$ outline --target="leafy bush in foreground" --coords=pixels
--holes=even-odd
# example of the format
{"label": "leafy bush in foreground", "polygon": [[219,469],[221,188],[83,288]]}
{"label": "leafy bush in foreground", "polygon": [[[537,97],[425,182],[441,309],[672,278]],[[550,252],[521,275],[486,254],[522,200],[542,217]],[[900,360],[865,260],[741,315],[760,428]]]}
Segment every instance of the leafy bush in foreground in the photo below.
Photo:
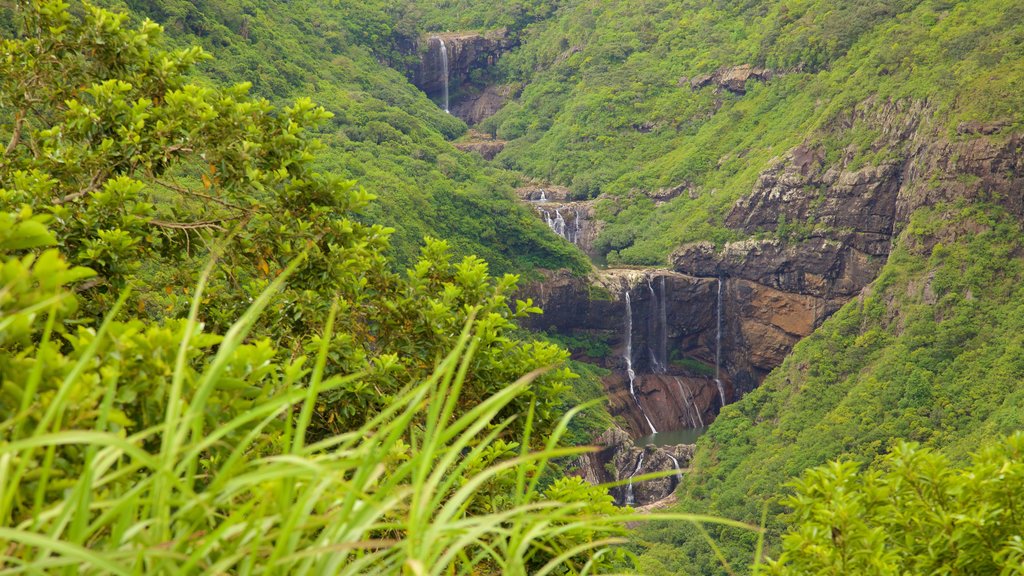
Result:
{"label": "leafy bush in foreground", "polygon": [[909,574],[1024,575],[1024,512],[1020,498],[1024,491],[1024,433],[1018,433],[979,452],[968,467],[955,470],[946,457],[911,443],[903,443],[870,470],[862,473],[856,463],[841,460],[809,471],[792,484],[796,493],[786,503],[793,508],[794,526],[783,539],[784,551],[777,562],[771,562],[759,573],[782,575],[838,575],[853,574],[894,575]]}

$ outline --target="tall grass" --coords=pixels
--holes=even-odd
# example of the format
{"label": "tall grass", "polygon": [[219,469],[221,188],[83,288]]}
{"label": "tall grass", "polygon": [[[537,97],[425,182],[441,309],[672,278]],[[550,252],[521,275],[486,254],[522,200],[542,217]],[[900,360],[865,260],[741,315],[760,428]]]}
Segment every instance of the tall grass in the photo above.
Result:
{"label": "tall grass", "polygon": [[[526,435],[512,454],[494,459],[493,452],[509,452],[505,433],[512,419],[498,420],[503,409],[527,390],[536,373],[524,376],[463,414],[456,414],[459,395],[478,344],[472,321],[429,379],[412,385],[358,430],[306,444],[317,395],[358,377],[323,376],[336,311],[327,318],[322,343],[311,370],[285,370],[276,391],[244,411],[211,418],[204,405],[214,390],[233,385],[226,369],[258,317],[290,272],[281,275],[231,328],[201,370],[189,371],[189,357],[202,328],[198,320],[203,284],[198,287],[186,328],[182,331],[163,422],[129,436],[106,417],[122,383],[116,364],[104,368],[102,405],[91,429],[77,429],[64,421],[82,372],[96,360],[96,349],[112,322],[108,319],[64,379],[35,426],[26,426],[25,409],[37,399],[25,396],[20,413],[3,416],[0,428],[12,436],[0,440],[0,574],[573,574],[592,574],[615,565],[606,560],[622,556],[623,522],[645,518],[715,521],[695,516],[667,514],[644,516],[611,508],[610,499],[587,497],[586,488],[573,497],[554,497],[540,485],[551,460],[581,453],[586,449],[557,447],[573,413],[567,414],[542,451],[530,451],[531,414],[524,414]],[[70,446],[82,457],[78,477],[58,479],[54,468]],[[30,396],[38,386],[42,361],[24,378],[23,393]],[[55,317],[51,311],[40,341],[38,359],[49,345]],[[488,503],[496,484],[502,486],[502,503]],[[573,495],[572,483],[561,486]]]}

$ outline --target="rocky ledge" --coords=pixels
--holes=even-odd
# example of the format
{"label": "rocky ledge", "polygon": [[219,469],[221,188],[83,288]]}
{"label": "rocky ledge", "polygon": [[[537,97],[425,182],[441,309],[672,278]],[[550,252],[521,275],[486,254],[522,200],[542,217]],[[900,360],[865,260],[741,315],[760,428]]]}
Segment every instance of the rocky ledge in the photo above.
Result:
{"label": "rocky ledge", "polygon": [[[596,451],[586,454],[578,459],[575,473],[594,485],[626,480],[632,477],[655,472],[687,468],[693,456],[694,446],[687,444],[664,446],[637,446],[626,432],[617,428],[611,428],[594,441]],[[666,498],[673,493],[681,478],[682,472],[675,475],[617,486],[609,490],[619,505],[644,506]]]}
{"label": "rocky ledge", "polygon": [[746,90],[746,84],[748,80],[765,81],[771,80],[774,75],[774,71],[764,68],[760,68],[747,64],[737,66],[721,68],[710,74],[699,75],[690,79],[686,78],[680,79],[680,85],[689,85],[693,91],[713,84],[718,87],[740,95],[745,94]]}
{"label": "rocky ledge", "polygon": [[476,153],[487,160],[493,160],[504,148],[507,142],[495,138],[489,135],[471,129],[463,138],[453,144],[460,151]]}

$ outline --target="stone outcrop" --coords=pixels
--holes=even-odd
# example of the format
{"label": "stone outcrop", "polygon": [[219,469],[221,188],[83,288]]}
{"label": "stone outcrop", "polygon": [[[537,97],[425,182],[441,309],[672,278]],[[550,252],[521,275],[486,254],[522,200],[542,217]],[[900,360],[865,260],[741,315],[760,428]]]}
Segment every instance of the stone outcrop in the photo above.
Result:
{"label": "stone outcrop", "polygon": [[[592,484],[600,484],[624,480],[634,476],[688,467],[693,455],[694,446],[686,444],[667,446],[637,446],[626,432],[614,427],[594,440],[596,451],[583,455],[578,459],[576,473]],[[679,482],[681,475],[672,475],[662,478],[640,481],[609,489],[619,505],[643,506],[665,498],[672,494]]]}
{"label": "stone outcrop", "polygon": [[458,100],[451,105],[451,113],[460,118],[470,125],[476,125],[497,113],[513,95],[513,87],[506,85],[499,86],[488,85],[480,89],[475,87],[460,96]]}
{"label": "stone outcrop", "polygon": [[[707,242],[681,246],[672,256],[673,269],[683,274],[724,278],[724,347],[722,365],[731,376],[737,394],[752,390],[789,352],[793,345],[874,280],[889,256],[894,237],[919,207],[965,199],[995,202],[1024,219],[1024,135],[1013,135],[997,140],[980,136],[1004,130],[1006,123],[964,123],[958,130],[961,140],[951,141],[928,126],[932,112],[923,101],[868,101],[840,117],[824,132],[836,135],[855,128],[878,135],[865,151],[850,147],[831,163],[826,162],[824,150],[810,141],[796,148],[762,172],[750,194],[736,202],[724,223],[749,235],[770,230],[783,239],[747,240],[728,244],[720,251]],[[871,165],[858,160],[858,155],[885,150],[885,161]]]}
{"label": "stone outcrop", "polygon": [[516,193],[523,201],[530,202],[549,202],[564,203],[572,201],[571,194],[571,190],[567,187],[538,182],[532,182],[516,189]]}
{"label": "stone outcrop", "polygon": [[[721,68],[710,74],[696,76],[688,80],[690,88],[696,90],[706,86],[713,85],[737,94],[746,94],[746,84],[748,80],[763,81],[771,80],[774,75],[773,71],[765,68],[760,68],[747,64],[737,66]],[[686,84],[681,79],[680,84]]]}
{"label": "stone outcrop", "polygon": [[472,152],[477,154],[487,160],[491,160],[504,149],[506,142],[502,140],[495,139],[489,135],[471,129],[464,138],[453,144],[456,148],[465,152]]}
{"label": "stone outcrop", "polygon": [[[613,372],[603,379],[611,413],[621,418],[631,435],[641,437],[651,433],[648,418],[659,432],[702,427],[711,423],[724,402],[713,377],[715,370],[717,279],[697,278],[666,270],[604,270],[588,278],[576,277],[565,271],[549,273],[547,278],[524,288],[520,297],[530,297],[545,313],[523,321],[530,328],[566,334],[604,344],[609,352],[601,358],[588,357],[585,351],[575,351],[575,358],[600,365]],[[735,396],[728,371],[723,369],[720,380],[728,402]],[[630,394],[626,360],[627,350],[631,350],[631,365],[636,375],[633,385],[634,394]]]}
{"label": "stone outcrop", "polygon": [[465,92],[475,96],[476,102],[464,102],[460,94],[470,83],[472,71],[483,70],[494,66],[502,54],[511,49],[515,45],[505,29],[483,32],[460,32],[431,34],[421,40],[420,49],[421,61],[411,74],[413,83],[432,98],[440,98],[444,90],[446,78],[444,72],[441,46],[443,42],[447,54],[448,70],[447,81],[451,101],[450,108],[453,112],[466,114],[466,118],[485,113],[498,104],[496,98],[508,98],[508,93],[502,94],[502,89],[495,87],[481,103],[482,94],[486,93],[485,86],[477,86]]}

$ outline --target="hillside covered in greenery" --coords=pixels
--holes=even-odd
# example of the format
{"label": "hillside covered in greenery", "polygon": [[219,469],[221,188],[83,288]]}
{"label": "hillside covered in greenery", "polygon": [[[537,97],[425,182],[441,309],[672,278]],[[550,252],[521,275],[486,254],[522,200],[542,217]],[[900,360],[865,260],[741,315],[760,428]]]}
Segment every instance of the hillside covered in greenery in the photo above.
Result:
{"label": "hillside covered in greenery", "polygon": [[[647,0],[643,2],[565,2],[556,16],[530,28],[521,49],[501,60],[508,81],[524,85],[521,96],[484,125],[509,142],[498,162],[569,187],[582,199],[603,195],[598,215],[608,222],[597,242],[613,263],[664,265],[669,254],[681,243],[704,240],[721,243],[743,237],[722,223],[733,202],[748,193],[769,163],[799,144],[821,145],[829,162],[851,152],[854,164],[877,164],[893,153],[872,132],[831,132],[833,120],[866,101],[927,101],[939,136],[957,138],[956,126],[965,121],[1004,121],[1003,135],[1021,127],[1021,5],[1012,1],[929,1],[840,3],[829,1],[692,2],[669,0]],[[741,64],[766,69],[773,75],[769,81],[750,80],[729,91],[714,85],[692,88],[693,79]],[[686,192],[664,202],[653,196],[678,186]]]}
{"label": "hillside covered in greenery", "polygon": [[[259,0],[0,1],[0,573],[549,574],[1024,574],[1024,515],[1018,510],[1024,475],[1024,5],[1012,0],[733,0],[299,1]],[[640,514],[574,474],[585,445],[623,421],[610,417],[601,400],[611,381],[633,389],[633,312],[626,286],[626,351],[592,333],[533,335],[519,324],[542,311],[522,294],[569,286],[571,318],[592,295],[610,308],[616,295],[585,283],[599,273],[579,248],[557,234],[514,191],[525,184],[561,190],[587,207],[597,260],[610,266],[662,268],[717,288],[715,333],[683,335],[713,348],[714,367],[692,357],[679,360],[717,388],[712,424],[698,442],[687,470],[639,474],[644,446],[629,481],[672,476],[677,502]],[[453,140],[481,137],[413,85],[431,33],[500,31],[502,53],[475,60],[468,80],[501,94],[501,108],[473,127],[504,148],[492,161],[454,147]],[[720,360],[725,297],[727,338],[754,324],[749,350],[727,350],[727,360],[773,345],[780,361],[745,388],[730,379],[730,405],[718,376],[741,363]],[[751,318],[785,316],[803,305],[808,328],[791,352]],[[580,348],[608,369],[573,361],[562,345]]]}
{"label": "hillside covered in greenery", "polygon": [[445,113],[408,82],[401,71],[417,59],[415,46],[424,24],[385,2],[347,1],[331,3],[308,1],[290,2],[161,0],[157,2],[105,1],[96,4],[129,13],[137,21],[147,17],[166,28],[169,42],[177,46],[199,45],[214,58],[198,64],[192,77],[200,83],[226,86],[241,82],[250,83],[253,93],[281,106],[297,98],[309,98],[333,116],[316,130],[324,146],[317,156],[317,167],[365,184],[378,199],[365,213],[374,222],[393,228],[391,252],[396,262],[405,265],[414,261],[424,235],[448,239],[458,256],[478,255],[500,272],[524,272],[536,267],[585,269],[578,255],[546,233],[542,224],[511,200],[515,176],[486,167],[478,157],[458,152],[446,141],[467,130],[461,121]]}

